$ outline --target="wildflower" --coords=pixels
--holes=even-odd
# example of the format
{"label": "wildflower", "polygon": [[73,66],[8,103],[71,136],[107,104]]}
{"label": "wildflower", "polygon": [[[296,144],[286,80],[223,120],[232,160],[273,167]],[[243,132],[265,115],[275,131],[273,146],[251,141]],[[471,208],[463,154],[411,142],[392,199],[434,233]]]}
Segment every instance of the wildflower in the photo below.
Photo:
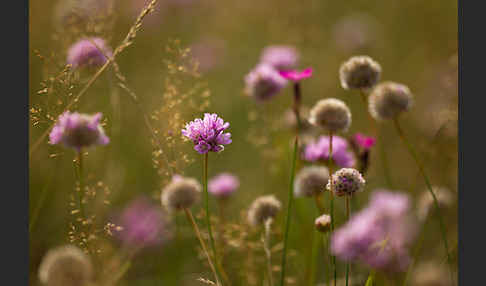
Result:
{"label": "wildflower", "polygon": [[[323,161],[327,162],[329,158],[329,154],[330,140],[329,136],[320,136],[317,141],[313,141],[306,145],[302,156],[304,160],[311,162]],[[332,158],[333,162],[340,167],[352,167],[355,165],[355,161],[354,154],[348,148],[348,144],[347,140],[342,137],[338,136],[333,136],[333,140],[332,145],[333,150]]]}
{"label": "wildflower", "polygon": [[[350,168],[342,168],[334,173],[332,176],[332,184],[333,182],[332,190],[335,195],[340,196],[345,196],[343,195],[351,196],[358,192],[364,191],[365,181],[361,174],[356,169]],[[326,187],[329,190],[331,190],[331,181],[330,179]]]}
{"label": "wildflower", "polygon": [[89,38],[82,39],[77,42],[70,47],[68,52],[67,59],[67,63],[72,65],[74,68],[84,66],[102,66],[109,59],[106,57],[111,57],[112,53],[111,49],[107,46],[104,40],[96,37],[97,38]]}
{"label": "wildflower", "polygon": [[100,122],[102,115],[100,112],[93,115],[81,114],[76,112],[72,113],[67,111],[60,115],[57,122],[51,131],[49,137],[50,144],[62,144],[67,147],[75,149],[78,151],[82,148],[94,145],[105,145],[109,143],[109,138],[105,135],[104,130],[101,126]]}
{"label": "wildflower", "polygon": [[[422,222],[426,219],[430,211],[434,206],[433,198],[429,191],[425,190],[419,198],[417,206],[417,213],[418,217]],[[448,189],[443,187],[433,186],[432,189],[435,195],[438,202],[439,207],[443,208],[444,207],[448,207],[452,205],[454,199],[451,193]]]}
{"label": "wildflower", "polygon": [[413,223],[408,215],[409,207],[409,199],[407,195],[399,193],[393,193],[385,191],[377,191],[372,194],[369,205],[364,209],[350,218],[350,220],[343,226],[335,231],[331,239],[331,252],[344,261],[359,260],[376,269],[403,271],[405,270],[410,261],[408,249],[415,235],[415,229]]}
{"label": "wildflower", "polygon": [[249,209],[248,214],[248,220],[250,224],[255,226],[264,224],[267,219],[274,218],[281,209],[281,203],[272,195],[265,196],[261,196],[254,200]]}
{"label": "wildflower", "polygon": [[356,133],[352,138],[351,142],[351,146],[358,155],[358,159],[360,163],[359,171],[364,175],[367,170],[370,162],[370,153],[371,147],[375,146],[376,140],[374,137],[364,135],[360,133]]}
{"label": "wildflower", "polygon": [[317,102],[310,112],[310,116],[309,121],[312,125],[318,126],[330,132],[347,131],[351,123],[351,113],[349,109],[346,104],[342,101],[338,99],[332,98],[326,98],[328,99],[323,99]]}
{"label": "wildflower", "polygon": [[315,219],[315,226],[317,230],[324,233],[329,231],[331,226],[331,218],[329,215],[325,214],[323,214]]}
{"label": "wildflower", "polygon": [[278,70],[290,69],[296,66],[298,62],[299,58],[299,54],[295,48],[291,46],[279,45],[275,45],[273,46],[269,46],[264,49],[261,56],[260,61],[262,63],[269,65]]}
{"label": "wildflower", "polygon": [[373,137],[369,136],[365,136],[365,135],[361,133],[357,133],[353,136],[353,140],[356,145],[362,150],[366,150],[365,151],[369,150],[375,145],[376,141],[377,140]]}
{"label": "wildflower", "polygon": [[198,202],[200,198],[201,188],[202,190],[200,183],[196,179],[184,177],[177,177],[170,182],[162,191],[161,198],[162,205],[171,212],[176,211],[183,209],[190,208],[194,204]]}
{"label": "wildflower", "polygon": [[278,71],[271,66],[266,64],[259,64],[248,74],[245,77],[245,84],[246,82],[245,92],[250,96],[254,97],[258,101],[264,101],[269,99],[277,94],[280,90],[286,86],[287,80],[280,75]]}
{"label": "wildflower", "polygon": [[312,72],[313,72],[312,68],[307,68],[302,71],[292,70],[283,70],[279,71],[279,74],[286,79],[298,82],[299,81],[301,80],[312,76]]}
{"label": "wildflower", "polygon": [[39,278],[42,283],[51,286],[83,286],[88,284],[91,280],[93,276],[93,267],[89,257],[80,249],[72,245],[65,245],[49,250],[42,260],[42,261],[39,267]]}
{"label": "wildflower", "polygon": [[342,64],[339,71],[341,86],[345,89],[368,89],[372,87],[379,82],[381,71],[381,66],[371,58],[368,56],[354,56]]}
{"label": "wildflower", "polygon": [[201,154],[205,154],[209,152],[219,152],[224,150],[224,145],[230,144],[232,142],[230,133],[223,133],[228,128],[230,124],[226,122],[216,114],[205,113],[203,119],[198,118],[185,125],[185,129],[182,130],[182,135],[193,141],[195,150]]}
{"label": "wildflower", "polygon": [[240,184],[239,179],[235,176],[229,173],[222,173],[209,180],[208,187],[208,191],[214,195],[221,198],[226,198],[230,196],[234,192],[237,190]]}
{"label": "wildflower", "polygon": [[324,191],[324,190],[329,178],[329,172],[327,167],[321,166],[307,166],[302,169],[297,175],[295,179],[294,187],[294,191],[296,196],[306,196],[308,197],[316,195]]}
{"label": "wildflower", "polygon": [[411,107],[413,103],[413,97],[408,87],[402,84],[391,82],[384,82],[375,87],[369,97],[369,112],[376,120],[383,120],[392,119],[398,116],[401,112],[408,111]]}
{"label": "wildflower", "polygon": [[155,206],[146,197],[141,197],[131,202],[123,211],[118,219],[118,225],[124,228],[119,232],[117,232],[119,238],[126,244],[139,247],[142,246],[153,246],[159,244],[167,237],[168,233],[165,228],[167,223],[160,208]]}

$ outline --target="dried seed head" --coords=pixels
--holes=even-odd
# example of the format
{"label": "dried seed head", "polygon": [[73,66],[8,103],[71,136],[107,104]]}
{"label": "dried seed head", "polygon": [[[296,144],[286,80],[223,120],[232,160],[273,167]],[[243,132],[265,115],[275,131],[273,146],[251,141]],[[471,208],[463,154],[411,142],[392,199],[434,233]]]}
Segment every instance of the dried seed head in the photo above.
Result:
{"label": "dried seed head", "polygon": [[342,64],[339,71],[341,86],[345,89],[367,89],[371,88],[379,82],[381,71],[381,66],[369,56],[354,56]]}
{"label": "dried seed head", "polygon": [[347,131],[351,123],[351,113],[347,105],[342,101],[338,99],[333,98],[329,98],[318,101],[310,111],[310,117],[309,122],[314,125],[322,128],[330,132]]}
{"label": "dried seed head", "polygon": [[369,112],[376,120],[383,120],[392,119],[399,115],[402,112],[409,110],[413,103],[413,97],[408,87],[402,84],[391,82],[384,82],[375,87],[369,97]]}
{"label": "dried seed head", "polygon": [[201,189],[201,185],[196,179],[177,176],[164,188],[161,195],[161,199],[162,205],[170,211],[177,211],[186,208],[190,208],[194,204],[198,202],[200,198]]}
{"label": "dried seed head", "polygon": [[329,231],[331,226],[331,218],[329,215],[325,214],[323,214],[315,219],[315,226],[317,230],[324,233]]}
{"label": "dried seed head", "polygon": [[321,166],[307,166],[302,169],[297,175],[295,179],[294,192],[296,196],[305,196],[310,197],[316,195],[325,190],[326,185],[329,179],[329,172],[327,167]]}
{"label": "dried seed head", "polygon": [[266,220],[275,217],[279,211],[281,207],[281,203],[276,199],[274,195],[268,195],[266,196],[261,196],[254,200],[249,209],[248,214],[248,220],[250,224],[255,226],[258,225],[263,225]]}
{"label": "dried seed head", "polygon": [[[347,195],[351,197],[354,193],[364,191],[365,181],[361,174],[356,169],[350,168],[342,168],[336,172],[332,175],[332,179],[333,185],[332,190],[336,196],[342,196]],[[328,191],[331,190],[331,181],[330,179],[326,187]]]}
{"label": "dried seed head", "polygon": [[93,268],[89,257],[80,249],[72,245],[65,245],[49,250],[41,262],[39,269],[39,278],[42,283],[49,286],[84,286],[89,283],[93,275]]}

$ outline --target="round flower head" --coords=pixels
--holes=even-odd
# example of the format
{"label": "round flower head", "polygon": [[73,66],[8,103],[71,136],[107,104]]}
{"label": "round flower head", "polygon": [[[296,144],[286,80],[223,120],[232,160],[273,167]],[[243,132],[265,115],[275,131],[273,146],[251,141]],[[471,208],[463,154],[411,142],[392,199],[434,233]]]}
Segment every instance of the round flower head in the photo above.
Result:
{"label": "round flower head", "polygon": [[106,45],[104,40],[100,38],[85,38],[87,39],[82,39],[77,42],[70,47],[68,52],[67,59],[67,63],[72,65],[74,68],[84,66],[102,66],[109,59],[106,57],[111,57],[112,53],[111,49]]}
{"label": "round flower head", "polygon": [[[431,209],[435,207],[433,198],[428,189],[423,191],[423,192],[419,199],[417,206],[417,214],[418,218],[422,221],[426,219]],[[438,202],[440,208],[448,207],[452,205],[454,199],[450,191],[446,188],[434,186],[432,188]]]}
{"label": "round flower head", "polygon": [[208,191],[212,194],[218,197],[223,198],[228,198],[231,194],[237,190],[240,184],[239,179],[235,176],[229,173],[223,173],[216,176],[209,180],[208,185]]}
{"label": "round flower head", "polygon": [[290,46],[280,45],[273,46],[269,46],[264,49],[259,62],[267,64],[278,70],[282,70],[294,68],[296,66],[299,59],[299,55],[297,51],[294,47]]}
{"label": "round flower head", "polygon": [[314,125],[322,128],[330,132],[347,131],[351,123],[351,113],[347,105],[342,101],[338,99],[332,98],[324,99],[317,102],[310,112],[310,117],[309,122]]}
{"label": "round flower head", "polygon": [[331,226],[331,218],[329,215],[325,214],[323,214],[315,219],[315,226],[317,230],[324,233],[329,231]]}
{"label": "round flower head", "polygon": [[[334,173],[332,176],[332,181],[333,183],[332,190],[336,196],[342,196],[346,195],[351,196],[357,192],[362,192],[364,189],[365,181],[361,174],[356,169],[350,168],[342,168]],[[331,181],[330,179],[326,187],[328,191],[331,190]]]}
{"label": "round flower head", "polygon": [[261,196],[254,200],[249,209],[248,214],[248,220],[250,224],[254,226],[259,225],[263,225],[267,219],[272,219],[276,216],[279,211],[281,207],[281,203],[272,195],[268,195],[266,196]]}
{"label": "round flower head", "polygon": [[100,112],[93,115],[81,114],[76,112],[72,113],[67,111],[60,115],[57,122],[51,131],[49,137],[50,144],[62,144],[67,147],[75,149],[78,151],[84,147],[89,147],[93,145],[105,145],[109,143],[109,138],[105,135],[104,130],[101,126],[100,122],[102,115]]}
{"label": "round flower head", "polygon": [[[329,158],[329,154],[330,140],[329,136],[320,136],[317,141],[311,141],[306,145],[302,156],[304,160],[311,162],[322,161],[327,162]],[[355,164],[355,158],[353,153],[348,147],[348,143],[346,139],[342,137],[338,136],[333,136],[332,140],[333,150],[332,159],[334,163],[340,167],[353,167]]]}
{"label": "round flower head", "polygon": [[48,251],[44,257],[39,267],[39,278],[42,283],[49,286],[84,286],[88,284],[92,278],[93,274],[93,267],[89,258],[82,250],[77,247],[70,245],[61,246]]}
{"label": "round flower head", "polygon": [[356,56],[351,58],[342,64],[340,68],[339,73],[341,85],[345,89],[370,89],[379,82],[381,71],[381,66],[371,58],[368,56]]}
{"label": "round flower head", "polygon": [[308,166],[300,170],[295,179],[294,188],[294,192],[296,196],[305,196],[310,197],[318,194],[324,191],[327,183],[329,179],[329,172],[327,167],[321,166]]}
{"label": "round flower head", "polygon": [[269,99],[277,94],[281,89],[285,87],[288,81],[280,75],[278,71],[271,66],[266,64],[259,64],[251,71],[245,76],[245,90],[246,94],[254,98],[258,101],[264,101]]}
{"label": "round flower head", "polygon": [[384,82],[375,87],[369,97],[369,111],[373,118],[380,120],[392,119],[398,116],[401,112],[408,111],[411,107],[413,103],[413,97],[408,87],[402,84],[391,82]]}
{"label": "round flower head", "polygon": [[230,144],[232,142],[230,133],[223,133],[228,128],[230,124],[226,122],[216,114],[205,113],[203,119],[198,118],[185,125],[185,129],[182,130],[182,135],[193,141],[195,150],[201,154],[205,154],[209,152],[219,152],[224,150],[224,145]]}
{"label": "round flower head", "polygon": [[172,212],[173,211],[177,211],[182,209],[189,208],[194,204],[198,202],[200,198],[201,186],[199,182],[192,178],[188,178],[179,176],[173,179],[162,191],[161,198],[162,205],[168,210]]}

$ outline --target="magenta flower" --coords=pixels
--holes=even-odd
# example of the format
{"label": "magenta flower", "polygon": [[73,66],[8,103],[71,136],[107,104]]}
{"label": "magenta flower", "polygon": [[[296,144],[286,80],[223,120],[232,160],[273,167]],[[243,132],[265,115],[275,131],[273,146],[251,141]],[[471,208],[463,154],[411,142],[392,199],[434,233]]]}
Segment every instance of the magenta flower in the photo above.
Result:
{"label": "magenta flower", "polygon": [[416,230],[408,214],[410,206],[410,202],[408,196],[404,194],[384,191],[377,191],[372,194],[368,207],[356,214],[343,226],[335,231],[331,239],[331,252],[341,259],[347,261],[354,260],[358,260],[368,264],[371,268],[393,271],[405,271],[410,261],[408,249],[415,236]]}
{"label": "magenta flower", "polygon": [[234,192],[237,190],[240,184],[239,179],[235,176],[229,173],[222,173],[209,180],[208,187],[209,192],[218,197],[222,198],[226,198],[230,196]]}
{"label": "magenta flower", "polygon": [[286,86],[287,80],[280,75],[278,71],[271,66],[266,64],[259,64],[248,74],[245,77],[245,81],[246,85],[245,90],[248,95],[254,97],[256,100],[261,101],[267,100],[277,94],[280,90]]}
{"label": "magenta flower", "polygon": [[57,122],[54,126],[49,135],[49,144],[62,144],[67,147],[72,148],[79,152],[82,147],[89,147],[93,145],[104,145],[108,144],[110,140],[105,134],[103,129],[100,124],[102,113],[97,113],[93,115],[81,114],[76,112],[72,113],[67,111],[60,115]]}
{"label": "magenta flower", "polygon": [[116,221],[118,225],[122,227],[121,231],[117,232],[117,237],[127,245],[138,247],[153,246],[159,244],[168,238],[169,233],[166,228],[167,222],[160,208],[145,197],[141,197],[131,202],[122,212]]}
{"label": "magenta flower", "polygon": [[195,146],[194,149],[201,154],[205,154],[211,151],[214,152],[219,152],[224,150],[224,145],[230,144],[232,142],[230,133],[223,133],[228,128],[230,124],[226,122],[216,114],[205,113],[203,119],[198,118],[185,125],[185,129],[182,130],[182,135],[193,141]]}
{"label": "magenta flower", "polygon": [[376,143],[376,139],[373,137],[369,136],[365,136],[365,135],[360,133],[356,133],[353,138],[354,141],[361,149],[366,151],[371,149],[375,144]]}
{"label": "magenta flower", "polygon": [[294,47],[290,46],[280,45],[276,45],[274,46],[269,46],[264,49],[261,56],[260,61],[261,63],[269,65],[278,70],[290,69],[295,67],[297,64],[299,59],[299,55],[297,51]]}
{"label": "magenta flower", "polygon": [[112,52],[110,48],[106,45],[104,40],[96,37],[97,38],[82,39],[77,42],[71,46],[68,52],[67,59],[67,63],[72,65],[74,68],[82,66],[100,66],[104,64],[108,60],[107,56],[110,57],[112,56]]}
{"label": "magenta flower", "polygon": [[[320,136],[317,141],[312,141],[306,145],[302,157],[303,159],[310,162],[321,161],[327,162],[329,158],[329,136]],[[333,136],[333,152],[332,159],[334,163],[340,167],[345,168],[353,167],[355,164],[355,160],[354,155],[352,151],[348,150],[348,142],[343,137],[337,136]]]}
{"label": "magenta flower", "polygon": [[312,68],[307,68],[302,71],[292,70],[283,70],[279,71],[280,75],[285,78],[289,80],[295,81],[297,82],[301,80],[312,76],[312,72],[313,72]]}

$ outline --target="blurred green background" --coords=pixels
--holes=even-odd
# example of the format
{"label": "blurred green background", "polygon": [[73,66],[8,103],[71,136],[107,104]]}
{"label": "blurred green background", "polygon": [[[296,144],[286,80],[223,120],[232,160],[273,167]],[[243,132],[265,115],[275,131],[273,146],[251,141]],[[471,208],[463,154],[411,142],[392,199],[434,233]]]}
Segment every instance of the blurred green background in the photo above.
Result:
{"label": "blurred green background", "polygon": [[[190,90],[200,83],[210,90],[210,106],[203,111],[217,112],[230,125],[233,141],[221,154],[210,154],[209,177],[225,170],[234,173],[241,179],[241,187],[229,203],[225,219],[237,224],[242,222],[241,214],[259,194],[274,194],[286,205],[289,176],[292,130],[279,124],[292,99],[292,88],[287,88],[271,102],[260,104],[243,94],[244,77],[258,62],[262,49],[269,45],[282,44],[295,46],[301,55],[300,68],[313,67],[314,75],[303,82],[303,104],[310,107],[320,98],[335,97],[344,100],[352,110],[353,122],[347,136],[359,132],[371,134],[367,111],[357,92],[342,90],[337,72],[341,63],[354,55],[368,54],[382,65],[382,80],[391,80],[407,84],[414,95],[414,108],[401,118],[402,125],[417,149],[433,184],[457,193],[457,1],[390,0],[386,1],[269,0],[265,1],[166,0],[159,3],[156,12],[146,18],[133,44],[118,55],[116,60],[129,87],[139,96],[145,115],[164,108],[167,79],[184,78],[173,83],[183,90]],[[85,160],[89,183],[101,181],[111,189],[110,204],[98,210],[102,222],[108,221],[114,212],[142,194],[153,197],[157,204],[161,188],[168,178],[153,167],[152,144],[141,113],[123,90],[116,88],[113,73],[109,68],[76,104],[77,110],[89,113],[102,112],[106,121],[105,129],[112,142],[108,146],[89,149]],[[93,27],[75,32],[65,27],[59,16],[69,1],[34,0],[29,3],[30,108],[42,109],[41,113],[57,117],[56,100],[77,93],[95,71],[87,71],[77,77],[72,88],[58,87],[46,106],[41,83],[57,75],[64,67],[67,48],[82,34],[102,36],[114,48],[121,43],[143,6],[135,0],[114,1],[113,14]],[[30,231],[30,285],[38,285],[37,269],[42,257],[49,248],[68,242],[69,198],[74,189],[73,151],[48,145],[46,138],[30,156],[30,218],[36,220]],[[138,255],[119,285],[198,285],[197,276],[209,277],[205,261],[196,259],[196,240],[181,215],[172,224],[185,228],[186,234],[150,251],[143,251]],[[405,191],[416,199],[426,188],[416,166],[389,122],[380,123],[378,144],[372,151],[366,192],[356,198],[355,206],[358,210],[365,204],[371,190],[382,188]],[[295,285],[304,285],[314,210],[313,201],[298,199],[292,222],[290,248],[297,252],[289,258],[289,275],[295,278]],[[192,47],[192,53],[201,63],[200,78],[168,73],[167,60],[178,62],[177,56],[167,51],[171,39],[178,39],[181,47]],[[424,247],[420,259],[444,262],[444,254],[436,221],[431,221],[425,231]],[[185,175],[201,178],[202,157],[192,150],[191,144],[176,138],[176,149],[193,161],[181,170]],[[455,258],[457,251],[457,203],[445,210],[450,247]],[[30,124],[31,147],[49,126],[49,121],[41,120],[40,124]],[[166,123],[173,114],[162,113],[154,123],[162,138],[169,131]],[[284,212],[277,219],[273,244],[281,243]],[[241,259],[236,253],[225,262],[232,273],[237,273]],[[181,121],[186,122],[202,116],[202,111],[192,109],[182,113]],[[117,240],[104,235],[105,249],[117,249]],[[234,285],[253,285],[235,277]],[[273,264],[278,265],[281,260],[277,251]],[[366,268],[357,268],[356,272],[366,275]],[[391,175],[391,186],[385,177],[386,171]],[[174,160],[185,161],[182,157],[175,153]],[[52,60],[41,60],[36,53]],[[116,120],[118,107],[120,120]],[[199,204],[193,211],[199,212]],[[319,272],[318,281],[323,281]]]}

